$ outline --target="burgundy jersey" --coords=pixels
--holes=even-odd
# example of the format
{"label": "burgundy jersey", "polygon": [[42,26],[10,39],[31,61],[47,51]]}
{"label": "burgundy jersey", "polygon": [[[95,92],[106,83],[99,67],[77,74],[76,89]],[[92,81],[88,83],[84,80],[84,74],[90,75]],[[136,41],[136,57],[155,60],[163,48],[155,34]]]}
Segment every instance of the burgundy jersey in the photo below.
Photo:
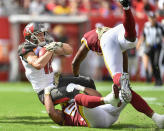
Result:
{"label": "burgundy jersey", "polygon": [[100,42],[98,38],[98,34],[96,33],[96,29],[90,31],[86,33],[85,33],[81,41],[82,45],[84,43],[89,50],[91,50],[95,52],[102,53],[100,45]]}
{"label": "burgundy jersey", "polygon": [[87,126],[87,124],[83,118],[80,114],[78,110],[77,105],[74,103],[70,103],[72,104],[69,104],[63,107],[62,112],[63,110],[64,116],[64,125],[67,126]]}

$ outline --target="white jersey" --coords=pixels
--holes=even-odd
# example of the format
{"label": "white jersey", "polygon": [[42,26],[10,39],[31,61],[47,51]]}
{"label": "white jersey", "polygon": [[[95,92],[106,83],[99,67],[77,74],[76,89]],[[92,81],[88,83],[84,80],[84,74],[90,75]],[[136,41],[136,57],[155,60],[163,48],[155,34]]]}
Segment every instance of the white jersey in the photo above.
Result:
{"label": "white jersey", "polygon": [[23,60],[22,57],[20,57],[22,62],[25,69],[25,73],[28,80],[30,81],[35,92],[37,92],[37,93],[44,89],[46,87],[51,86],[55,86],[53,85],[54,77],[54,73],[51,69],[51,71],[49,70],[51,66],[51,63],[49,63],[46,65],[48,66],[39,70],[36,69],[31,65]]}

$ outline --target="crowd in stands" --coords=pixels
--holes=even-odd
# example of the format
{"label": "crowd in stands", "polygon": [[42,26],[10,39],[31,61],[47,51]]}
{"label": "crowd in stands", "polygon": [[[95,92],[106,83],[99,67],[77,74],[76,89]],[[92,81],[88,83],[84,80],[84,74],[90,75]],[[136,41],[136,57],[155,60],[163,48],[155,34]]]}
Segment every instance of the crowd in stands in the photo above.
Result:
{"label": "crowd in stands", "polygon": [[[1,0],[0,3],[0,15],[22,14],[40,15],[41,14],[60,15],[78,15],[83,14],[95,16],[100,16],[107,17],[107,16],[112,14],[116,15],[120,15],[122,10],[120,4],[116,1],[118,0]],[[158,15],[163,16],[164,14],[164,0],[131,0],[131,6],[136,16],[143,19],[148,11],[153,11],[157,12]]]}

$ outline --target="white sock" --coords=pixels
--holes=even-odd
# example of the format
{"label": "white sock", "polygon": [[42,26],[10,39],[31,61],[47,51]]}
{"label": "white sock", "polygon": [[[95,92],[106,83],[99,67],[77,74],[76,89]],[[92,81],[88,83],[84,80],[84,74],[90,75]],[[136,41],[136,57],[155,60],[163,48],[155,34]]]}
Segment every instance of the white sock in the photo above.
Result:
{"label": "white sock", "polygon": [[161,115],[157,113],[155,113],[152,115],[152,119],[156,124],[159,128],[164,128],[164,115]]}
{"label": "white sock", "polygon": [[120,101],[120,100],[115,98],[115,96],[113,92],[111,92],[111,93],[104,97],[104,103],[107,104],[111,104],[113,106],[117,107],[117,106]]}
{"label": "white sock", "polygon": [[159,114],[155,113],[153,113],[152,118],[153,121],[156,121],[158,118]]}
{"label": "white sock", "polygon": [[110,104],[114,97],[114,95],[115,94],[112,93],[108,94],[108,95],[104,97],[104,103],[106,104]]}

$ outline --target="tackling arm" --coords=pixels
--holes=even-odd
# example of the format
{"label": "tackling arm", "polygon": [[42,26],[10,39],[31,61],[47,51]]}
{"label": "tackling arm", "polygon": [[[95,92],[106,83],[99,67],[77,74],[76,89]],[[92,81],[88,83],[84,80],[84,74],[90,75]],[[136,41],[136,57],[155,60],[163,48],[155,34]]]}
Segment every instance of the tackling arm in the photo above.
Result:
{"label": "tackling arm", "polygon": [[80,48],[76,54],[72,62],[72,68],[74,76],[78,76],[79,74],[79,70],[81,62],[84,60],[87,55],[88,51],[89,51],[85,45],[86,44],[82,44]]}
{"label": "tackling arm", "polygon": [[97,91],[91,88],[85,88],[84,92],[85,94],[93,96],[97,96],[102,97],[102,95]]}
{"label": "tackling arm", "polygon": [[60,125],[62,125],[64,121],[64,116],[63,112],[57,109],[55,109],[54,105],[51,98],[49,94],[45,94],[44,101],[46,109],[47,112],[51,119],[56,123]]}

